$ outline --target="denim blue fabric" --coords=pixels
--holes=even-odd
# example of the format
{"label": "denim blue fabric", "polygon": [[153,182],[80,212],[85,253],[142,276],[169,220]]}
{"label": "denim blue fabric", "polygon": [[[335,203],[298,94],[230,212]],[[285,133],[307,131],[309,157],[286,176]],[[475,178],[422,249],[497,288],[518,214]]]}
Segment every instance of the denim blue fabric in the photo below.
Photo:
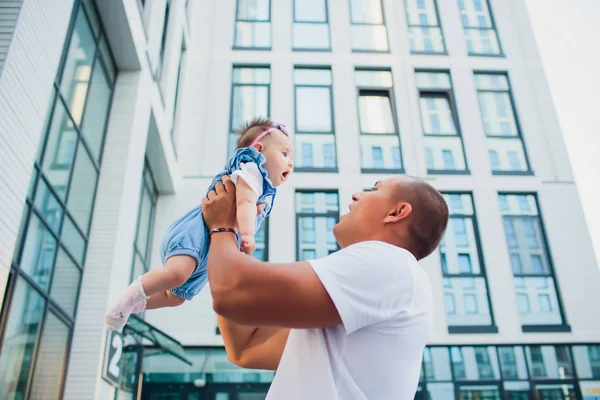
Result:
{"label": "denim blue fabric", "polygon": [[[161,258],[164,265],[168,258],[178,255],[187,255],[193,257],[197,263],[195,270],[187,281],[179,287],[171,290],[173,294],[186,300],[190,300],[201,291],[208,281],[206,269],[209,245],[208,230],[204,224],[201,203],[173,223],[166,233],[161,244]],[[270,215],[276,194],[276,190],[267,176],[267,172],[264,167],[265,159],[263,155],[253,147],[239,148],[229,161],[225,170],[217,175],[210,184],[207,192],[213,189],[218,182],[226,175],[231,175],[234,171],[239,170],[242,163],[253,162],[257,164],[263,177],[263,194],[257,199],[257,204],[265,204],[265,208],[256,218],[256,233],[265,219]]]}

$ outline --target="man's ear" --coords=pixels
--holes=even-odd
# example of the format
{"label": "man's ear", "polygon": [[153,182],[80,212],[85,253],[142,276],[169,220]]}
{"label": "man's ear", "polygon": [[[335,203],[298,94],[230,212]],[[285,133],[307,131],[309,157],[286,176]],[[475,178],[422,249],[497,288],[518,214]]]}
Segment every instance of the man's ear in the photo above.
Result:
{"label": "man's ear", "polygon": [[385,223],[396,223],[401,221],[409,217],[412,213],[412,207],[410,203],[405,202],[401,202],[396,204],[393,208],[391,208],[386,216],[383,221]]}
{"label": "man's ear", "polygon": [[253,147],[254,147],[260,152],[262,152],[264,148],[264,145],[262,143],[258,142],[253,145]]}

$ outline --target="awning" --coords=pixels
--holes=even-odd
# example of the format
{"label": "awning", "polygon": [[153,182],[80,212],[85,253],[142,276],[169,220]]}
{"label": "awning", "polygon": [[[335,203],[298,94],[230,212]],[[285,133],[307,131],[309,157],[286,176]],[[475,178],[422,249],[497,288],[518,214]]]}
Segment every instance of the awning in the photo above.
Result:
{"label": "awning", "polygon": [[178,341],[151,325],[136,316],[132,315],[125,326],[123,331],[124,335],[131,334],[138,335],[148,340],[152,345],[157,347],[161,350],[174,356],[189,365],[193,364],[188,358],[186,352],[182,346]]}

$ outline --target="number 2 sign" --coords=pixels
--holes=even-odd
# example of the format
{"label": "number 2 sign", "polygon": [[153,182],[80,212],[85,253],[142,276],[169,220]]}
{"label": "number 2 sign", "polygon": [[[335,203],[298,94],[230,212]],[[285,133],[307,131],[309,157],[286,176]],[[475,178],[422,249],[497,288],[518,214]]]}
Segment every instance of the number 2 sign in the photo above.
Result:
{"label": "number 2 sign", "polygon": [[114,386],[119,386],[121,370],[119,363],[120,362],[123,350],[123,337],[118,331],[109,331],[107,337],[105,348],[104,360],[102,377],[107,381]]}

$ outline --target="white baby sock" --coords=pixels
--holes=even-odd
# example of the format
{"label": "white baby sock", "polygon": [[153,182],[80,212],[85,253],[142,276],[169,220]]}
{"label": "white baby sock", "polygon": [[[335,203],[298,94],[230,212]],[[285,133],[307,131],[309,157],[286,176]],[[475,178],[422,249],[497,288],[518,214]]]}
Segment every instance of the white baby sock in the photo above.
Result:
{"label": "white baby sock", "polygon": [[129,286],[125,290],[119,297],[115,303],[108,309],[105,315],[105,325],[110,330],[116,330],[120,331],[123,327],[132,313],[137,313],[142,311],[145,309],[149,296],[146,295],[142,286],[141,277],[140,277]]}

